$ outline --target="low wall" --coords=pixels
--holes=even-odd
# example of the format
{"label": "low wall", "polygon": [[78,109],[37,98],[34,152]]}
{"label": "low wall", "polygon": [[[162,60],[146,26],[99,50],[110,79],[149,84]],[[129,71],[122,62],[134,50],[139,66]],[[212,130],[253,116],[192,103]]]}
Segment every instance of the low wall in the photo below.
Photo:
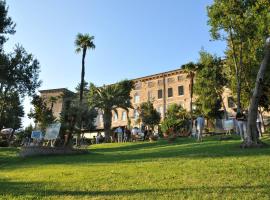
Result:
{"label": "low wall", "polygon": [[36,146],[33,146],[29,147],[21,147],[21,149],[19,155],[19,156],[24,157],[34,156],[39,155],[59,155],[76,154],[83,154],[88,153],[88,150],[84,149],[75,149],[68,147],[52,147]]}

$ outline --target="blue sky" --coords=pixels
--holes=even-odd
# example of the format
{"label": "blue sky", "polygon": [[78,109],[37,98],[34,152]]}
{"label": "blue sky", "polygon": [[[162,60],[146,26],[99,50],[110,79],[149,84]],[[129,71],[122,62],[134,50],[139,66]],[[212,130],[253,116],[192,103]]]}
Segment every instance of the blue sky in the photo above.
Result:
{"label": "blue sky", "polygon": [[[43,83],[40,89],[47,89],[63,87],[73,90],[80,80],[81,60],[81,55],[75,53],[74,41],[77,33],[88,33],[95,36],[96,50],[87,52],[85,80],[100,85],[111,83],[127,78],[129,79],[175,69],[188,62],[198,60],[198,52],[203,48],[222,57],[225,46],[224,42],[211,41],[207,19],[206,6],[212,3],[212,0],[95,0],[6,0],[9,7],[9,14],[17,24],[17,33],[9,39],[6,49],[11,50],[16,43],[20,43],[40,61],[41,69],[40,77]],[[25,102],[27,113],[29,109],[29,102]]]}

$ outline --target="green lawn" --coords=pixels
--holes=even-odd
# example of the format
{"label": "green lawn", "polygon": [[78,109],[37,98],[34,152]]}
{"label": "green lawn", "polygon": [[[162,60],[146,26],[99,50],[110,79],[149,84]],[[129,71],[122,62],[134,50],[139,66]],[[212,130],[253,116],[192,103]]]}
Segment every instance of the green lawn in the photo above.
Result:
{"label": "green lawn", "polygon": [[[198,143],[189,138],[179,138],[175,143],[171,144],[163,140],[153,143],[146,142],[119,144],[103,144],[91,146],[89,154],[82,155],[21,158],[17,157],[18,149],[12,148],[0,148],[0,199],[156,199],[270,199],[270,148],[244,150],[239,148],[240,141],[235,139],[220,141],[215,137],[209,137],[202,143]],[[264,141],[270,144],[270,138],[266,137]]]}

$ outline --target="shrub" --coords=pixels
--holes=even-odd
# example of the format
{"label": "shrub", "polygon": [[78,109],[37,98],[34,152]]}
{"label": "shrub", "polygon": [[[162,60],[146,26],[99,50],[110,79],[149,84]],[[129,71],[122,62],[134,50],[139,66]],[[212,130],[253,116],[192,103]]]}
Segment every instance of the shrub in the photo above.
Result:
{"label": "shrub", "polygon": [[161,131],[166,134],[168,135],[177,134],[179,135],[184,132],[187,132],[189,128],[190,122],[189,115],[185,109],[183,109],[181,105],[173,104],[167,109],[166,116],[165,118],[161,124]]}
{"label": "shrub", "polygon": [[8,141],[6,140],[0,140],[0,147],[8,147],[9,145]]}

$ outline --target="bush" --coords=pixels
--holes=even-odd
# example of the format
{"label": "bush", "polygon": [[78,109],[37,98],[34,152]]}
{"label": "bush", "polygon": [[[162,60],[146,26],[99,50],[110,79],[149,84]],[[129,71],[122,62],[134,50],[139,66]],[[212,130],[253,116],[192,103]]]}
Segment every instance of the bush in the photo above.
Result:
{"label": "bush", "polygon": [[168,109],[166,113],[166,117],[161,124],[161,131],[166,134],[169,135],[178,134],[176,135],[181,135],[181,133],[187,132],[189,129],[190,122],[189,118],[189,114],[187,112],[181,105],[173,104],[168,108]]}
{"label": "bush", "polygon": [[9,145],[8,141],[6,140],[0,140],[0,147],[8,147]]}

